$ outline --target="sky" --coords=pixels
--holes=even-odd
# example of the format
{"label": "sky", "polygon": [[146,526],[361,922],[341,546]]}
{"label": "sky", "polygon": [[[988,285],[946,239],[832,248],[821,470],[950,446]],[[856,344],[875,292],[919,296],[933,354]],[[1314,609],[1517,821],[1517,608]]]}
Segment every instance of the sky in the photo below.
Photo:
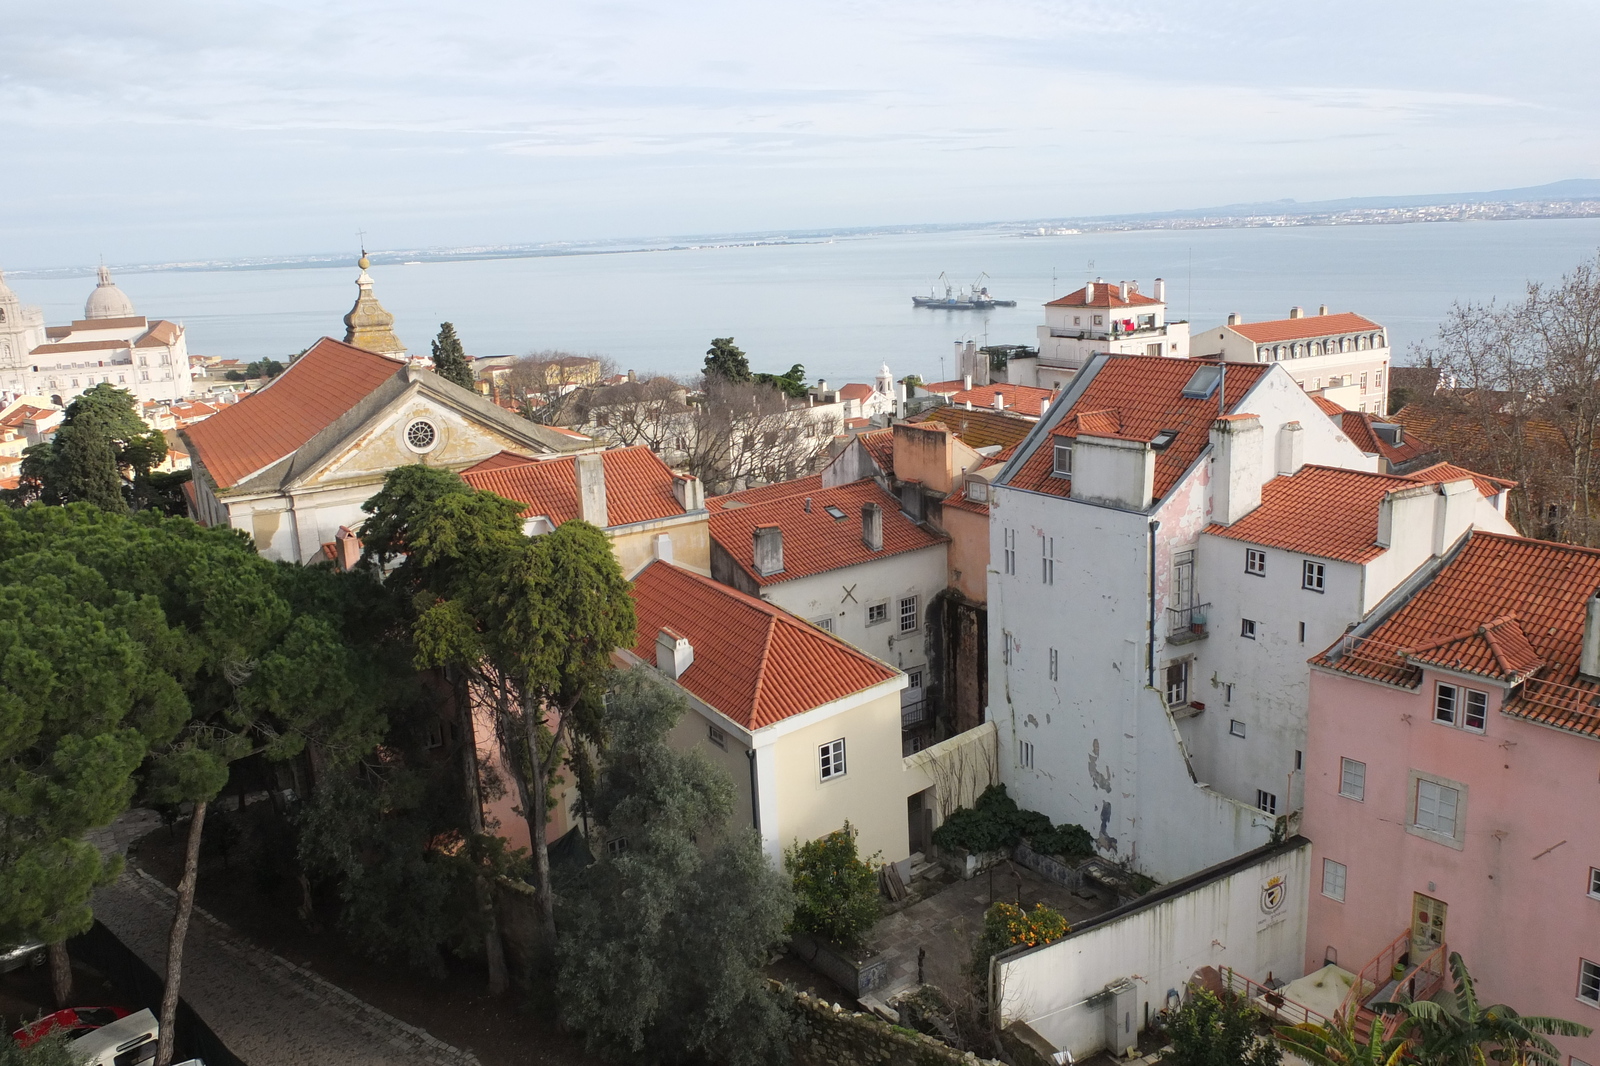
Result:
{"label": "sky", "polygon": [[370,248],[401,249],[1079,216],[1267,200],[1486,190],[1600,175],[1600,66],[1591,61],[1600,15],[1594,0],[1272,2],[809,0],[805,3],[477,0],[473,3],[143,1],[138,4],[46,4],[0,0],[0,268],[165,262],[347,251],[363,229]]}

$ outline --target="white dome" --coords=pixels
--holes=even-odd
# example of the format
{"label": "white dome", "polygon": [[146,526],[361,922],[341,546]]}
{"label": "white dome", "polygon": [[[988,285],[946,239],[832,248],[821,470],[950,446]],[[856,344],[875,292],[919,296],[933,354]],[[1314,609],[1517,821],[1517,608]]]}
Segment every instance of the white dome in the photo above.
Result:
{"label": "white dome", "polygon": [[131,301],[112,281],[108,268],[103,265],[98,270],[98,283],[85,304],[85,319],[103,319],[135,316],[135,311]]}

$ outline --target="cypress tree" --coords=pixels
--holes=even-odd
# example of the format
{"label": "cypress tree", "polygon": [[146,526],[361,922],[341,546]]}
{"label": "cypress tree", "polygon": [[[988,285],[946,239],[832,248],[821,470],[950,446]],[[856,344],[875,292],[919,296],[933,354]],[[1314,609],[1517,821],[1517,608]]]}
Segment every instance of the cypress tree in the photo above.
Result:
{"label": "cypress tree", "polygon": [[432,357],[435,372],[446,379],[466,389],[473,390],[475,386],[474,375],[452,323],[443,322],[437,337],[432,343]]}

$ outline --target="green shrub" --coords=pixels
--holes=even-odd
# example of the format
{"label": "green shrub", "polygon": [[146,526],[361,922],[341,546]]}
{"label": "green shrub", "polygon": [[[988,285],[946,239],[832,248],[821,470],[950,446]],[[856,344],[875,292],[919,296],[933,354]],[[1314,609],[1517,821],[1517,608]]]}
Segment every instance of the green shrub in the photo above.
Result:
{"label": "green shrub", "polygon": [[869,861],[859,859],[854,830],[847,821],[843,828],[788,850],[785,856],[785,867],[793,881],[796,905],[791,927],[792,931],[814,935],[846,947],[858,947],[863,936],[881,916],[875,866],[877,854]]}
{"label": "green shrub", "polygon": [[1031,912],[1011,903],[998,902],[991,905],[985,914],[984,924],[974,949],[971,973],[981,982],[986,982],[991,958],[996,954],[1014,945],[1033,946],[1051,943],[1064,937],[1071,929],[1064,915],[1042,903],[1037,904]]}
{"label": "green shrub", "polygon": [[971,808],[960,808],[953,812],[934,833],[934,842],[942,848],[963,849],[975,853],[1009,849],[1026,838],[1034,849],[1042,854],[1092,855],[1094,851],[1093,839],[1083,827],[1070,824],[1054,827],[1047,816],[1039,812],[1022,809],[1009,797],[1003,784],[994,784],[985,789]]}

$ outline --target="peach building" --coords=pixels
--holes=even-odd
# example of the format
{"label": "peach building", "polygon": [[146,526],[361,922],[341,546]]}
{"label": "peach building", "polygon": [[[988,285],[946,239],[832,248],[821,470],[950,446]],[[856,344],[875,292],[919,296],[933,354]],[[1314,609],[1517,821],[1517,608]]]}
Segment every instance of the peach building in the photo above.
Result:
{"label": "peach building", "polygon": [[[1392,969],[1402,964],[1401,986],[1420,996],[1440,981],[1449,951],[1460,951],[1474,975],[1480,1002],[1505,1002],[1525,1014],[1562,1016],[1600,1031],[1600,714],[1600,550],[1474,531],[1457,551],[1421,570],[1336,644],[1311,662],[1304,834],[1314,842],[1306,963],[1308,971],[1330,963],[1361,976],[1347,1004],[1354,1009],[1393,994]],[[1569,1066],[1600,1063],[1600,1035],[1555,1040]]]}

